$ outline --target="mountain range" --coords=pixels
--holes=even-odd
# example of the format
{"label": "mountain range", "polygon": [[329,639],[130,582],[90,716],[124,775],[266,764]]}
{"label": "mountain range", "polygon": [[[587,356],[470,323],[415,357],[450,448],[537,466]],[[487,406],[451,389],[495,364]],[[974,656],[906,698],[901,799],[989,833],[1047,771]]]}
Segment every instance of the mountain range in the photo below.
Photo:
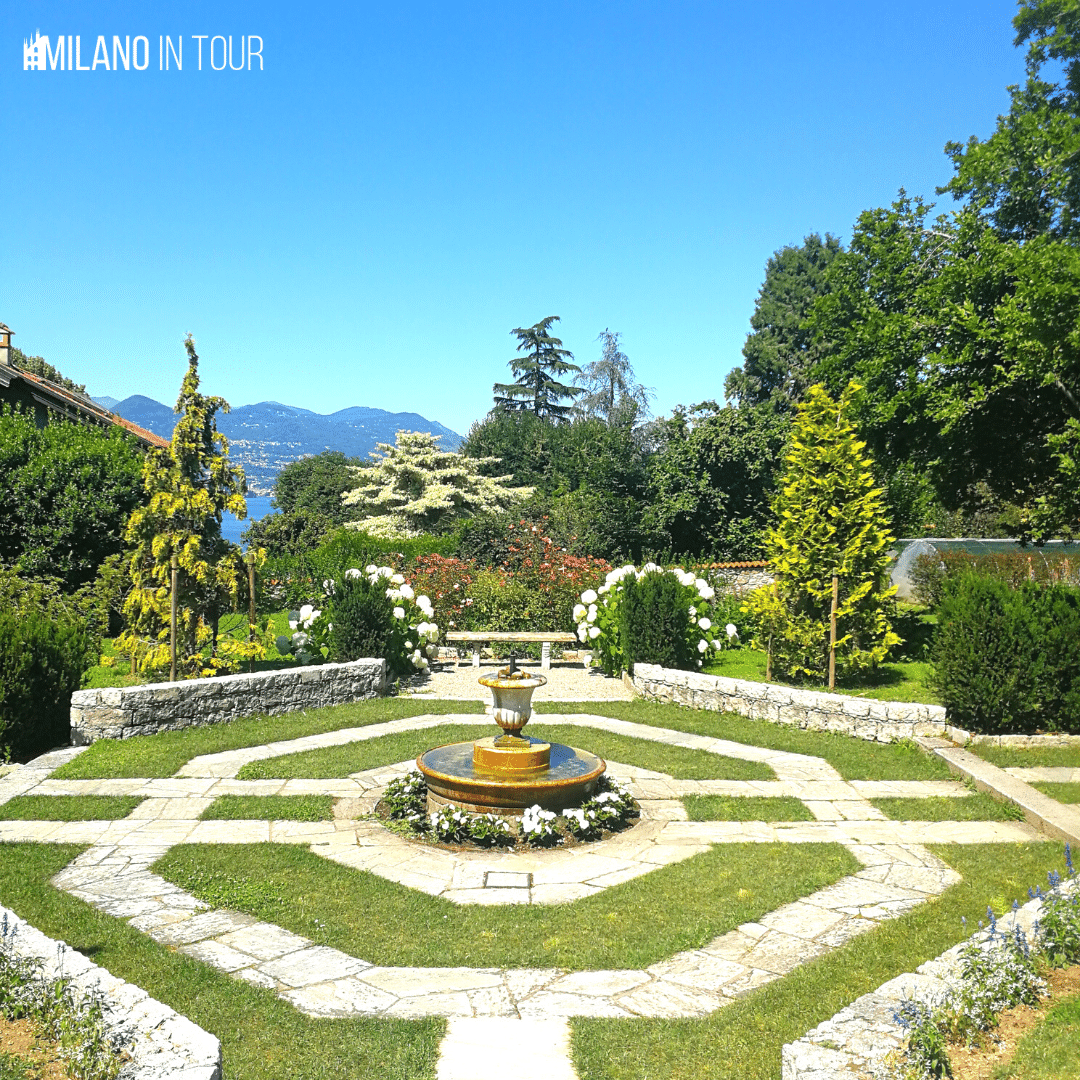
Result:
{"label": "mountain range", "polygon": [[[393,444],[397,430],[424,431],[440,437],[439,447],[454,451],[464,442],[463,437],[442,425],[411,412],[394,413],[379,409],[355,406],[330,414],[319,414],[309,410],[269,401],[234,408],[228,413],[217,413],[217,427],[230,441],[230,460],[244,466],[249,492],[254,495],[269,495],[278,472],[290,462],[328,449],[367,461],[367,456],[380,442]],[[120,401],[110,397],[94,398],[99,405],[164,438],[170,439],[177,417],[170,407],[142,395],[133,395]]]}

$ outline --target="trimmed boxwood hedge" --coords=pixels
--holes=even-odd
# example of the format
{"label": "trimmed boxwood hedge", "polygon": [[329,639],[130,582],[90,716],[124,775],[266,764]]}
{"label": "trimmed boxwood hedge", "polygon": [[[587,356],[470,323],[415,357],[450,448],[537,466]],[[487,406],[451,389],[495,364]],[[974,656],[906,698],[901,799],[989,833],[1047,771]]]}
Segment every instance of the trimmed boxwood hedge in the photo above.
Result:
{"label": "trimmed boxwood hedge", "polygon": [[1059,583],[1041,584],[1032,580],[1015,589],[1002,579],[967,571],[945,582],[938,611],[939,624],[933,647],[934,682],[954,724],[982,733],[1080,732],[1080,589]]}

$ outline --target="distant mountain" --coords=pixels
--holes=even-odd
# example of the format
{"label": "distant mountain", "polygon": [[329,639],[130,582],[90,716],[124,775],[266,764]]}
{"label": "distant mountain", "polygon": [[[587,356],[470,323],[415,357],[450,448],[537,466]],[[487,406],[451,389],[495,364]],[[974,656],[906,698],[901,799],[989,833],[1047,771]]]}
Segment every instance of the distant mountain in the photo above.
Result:
{"label": "distant mountain", "polygon": [[[397,430],[425,431],[441,437],[439,446],[455,451],[463,442],[463,437],[444,426],[411,412],[395,413],[356,405],[327,415],[274,402],[235,407],[229,414],[218,413],[217,427],[230,440],[230,458],[243,466],[251,495],[270,494],[277,474],[289,462],[329,449],[366,460],[378,442],[393,443]],[[122,417],[163,437],[170,438],[177,417],[171,408],[142,395],[133,395],[108,407]]]}
{"label": "distant mountain", "polygon": [[108,395],[104,396],[92,398],[95,403],[110,411],[114,411],[116,406],[121,402],[117,399]]}

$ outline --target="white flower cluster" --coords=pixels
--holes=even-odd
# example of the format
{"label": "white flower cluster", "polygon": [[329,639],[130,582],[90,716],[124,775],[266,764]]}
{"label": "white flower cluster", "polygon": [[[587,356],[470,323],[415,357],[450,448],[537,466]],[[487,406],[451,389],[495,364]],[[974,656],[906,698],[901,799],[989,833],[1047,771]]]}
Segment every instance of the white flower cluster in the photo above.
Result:
{"label": "white flower cluster", "polygon": [[535,844],[549,843],[553,840],[558,843],[558,834],[555,822],[557,817],[554,812],[542,809],[537,803],[524,811],[520,827],[522,836],[526,841]]}
{"label": "white flower cluster", "polygon": [[584,808],[567,808],[562,811],[563,818],[567,820],[568,825],[572,834],[579,839],[586,839],[595,836],[599,831],[600,823],[597,819],[597,810],[592,808],[588,809]]}
{"label": "white flower cluster", "polygon": [[[418,596],[402,575],[394,571],[391,567],[369,564],[364,571],[370,583],[374,584],[385,579],[390,585],[386,592],[387,597],[394,602],[393,617],[400,621],[407,621],[408,613],[404,602],[412,602],[425,618],[415,623],[409,623],[409,630],[415,632],[415,639],[410,635],[405,642],[405,648],[411,662],[416,669],[425,670],[429,665],[429,659],[434,653],[434,649],[439,637],[439,626],[432,620],[434,613],[433,604],[428,596],[422,594]],[[359,577],[361,572],[355,568],[346,572],[346,577]]]}
{"label": "white flower cluster", "polygon": [[317,655],[308,632],[316,620],[322,615],[322,611],[309,604],[305,604],[297,611],[289,611],[289,627],[293,632],[291,636],[279,635],[276,640],[277,651],[283,656],[292,653],[302,665],[321,658]]}

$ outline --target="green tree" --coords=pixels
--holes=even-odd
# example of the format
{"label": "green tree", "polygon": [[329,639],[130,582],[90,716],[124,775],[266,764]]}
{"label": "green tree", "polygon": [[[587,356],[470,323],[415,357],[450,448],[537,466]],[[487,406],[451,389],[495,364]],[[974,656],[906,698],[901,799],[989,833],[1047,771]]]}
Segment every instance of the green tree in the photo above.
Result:
{"label": "green tree", "polygon": [[246,515],[244,470],[229,463],[227,438],[216,430],[216,413],[230,408],[224,399],[199,393],[198,357],[191,334],[184,340],[189,364],[174,411],[180,414],[168,448],[150,450],[144,464],[143,483],[148,503],[135,509],[126,526],[126,539],[131,548],[129,571],[132,586],[123,607],[128,629],[116,645],[122,654],[136,654],[141,671],[158,672],[169,666],[170,598],[170,568],[172,556],[177,556],[178,669],[186,675],[210,674],[263,654],[260,642],[218,641],[219,616],[236,607],[247,578],[239,547],[221,537],[222,514],[227,510],[242,520]]}
{"label": "green tree", "polygon": [[851,420],[852,400],[859,388],[852,383],[837,402],[820,386],[811,387],[796,415],[784,471],[773,504],[775,523],[766,536],[767,552],[775,584],[751,594],[749,605],[759,620],[758,646],[770,649],[775,670],[788,677],[825,681],[830,653],[829,634],[833,575],[839,578],[838,629],[835,654],[837,675],[840,679],[877,666],[900,639],[891,629],[889,614],[894,589],[886,587],[889,547],[892,542],[880,488],[874,482],[873,463]]}
{"label": "green tree", "polygon": [[359,458],[348,457],[340,451],[325,451],[319,454],[302,458],[284,466],[275,480],[272,505],[285,515],[301,509],[327,517],[336,525],[344,524],[347,516],[341,498],[353,485],[352,469],[363,464]]}
{"label": "green tree", "polygon": [[655,426],[659,447],[649,463],[645,532],[653,538],[655,546],[685,555],[712,555],[727,559],[759,558],[762,552],[771,496],[787,442],[790,420],[770,407],[721,407],[709,400],[686,410],[681,408]]}
{"label": "green tree", "polygon": [[347,527],[361,529],[374,536],[408,537],[427,532],[445,531],[464,518],[508,508],[513,502],[530,494],[532,489],[504,487],[509,476],[490,477],[482,474],[481,467],[495,464],[491,459],[475,458],[439,449],[430,433],[398,431],[395,445],[379,444],[379,450],[370,455],[376,460],[372,466],[352,468],[355,487],[344,498],[345,506],[358,508],[360,520],[347,522]]}
{"label": "green tree", "polygon": [[638,422],[646,418],[654,392],[636,382],[630,360],[620,347],[620,334],[606,329],[597,337],[602,344],[602,354],[599,360],[589,363],[574,380],[585,392],[576,405],[579,412],[589,418],[597,418],[609,424]]}
{"label": "green tree", "polygon": [[516,381],[509,384],[495,384],[493,388],[496,407],[509,411],[530,411],[539,418],[546,418],[557,422],[569,419],[573,408],[560,402],[584,393],[583,388],[558,382],[555,377],[582,371],[573,362],[573,354],[562,347],[562,341],[550,333],[551,325],[559,320],[559,316],[549,316],[529,328],[516,328],[510,332],[518,339],[517,351],[523,355],[512,358],[509,364]]}
{"label": "green tree", "polygon": [[828,234],[823,238],[813,233],[799,246],[785,246],[770,256],[751,322],[752,329],[742,349],[743,364],[730,372],[725,382],[725,397],[743,405],[761,405],[769,402],[782,411],[790,411],[801,399],[810,381],[809,372],[822,352],[807,321],[816,299],[829,291],[828,268],[842,249],[838,239]]}
{"label": "green tree", "polygon": [[15,565],[23,574],[59,578],[68,592],[92,581],[103,561],[121,551],[125,521],[142,499],[141,484],[142,457],[133,438],[117,427],[107,430],[56,418],[40,429],[32,416],[6,405],[0,413],[0,561]]}

